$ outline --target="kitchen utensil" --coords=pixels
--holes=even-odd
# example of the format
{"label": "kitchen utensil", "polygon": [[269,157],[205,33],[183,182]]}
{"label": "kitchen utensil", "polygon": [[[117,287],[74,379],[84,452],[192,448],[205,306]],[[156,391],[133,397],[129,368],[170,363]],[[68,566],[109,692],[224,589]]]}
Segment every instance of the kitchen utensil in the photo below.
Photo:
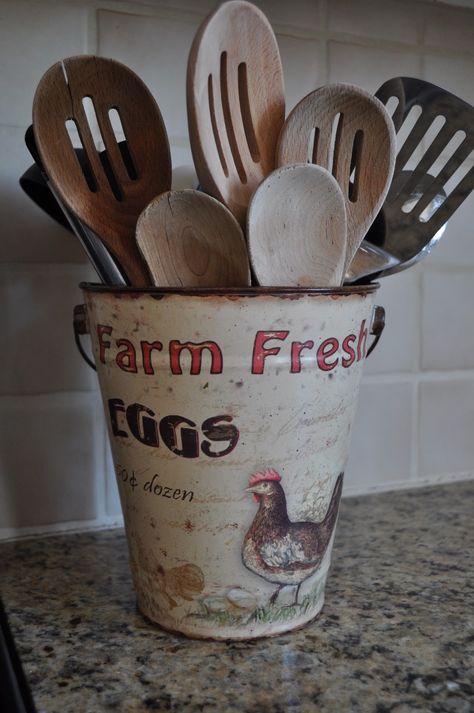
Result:
{"label": "kitchen utensil", "polygon": [[[471,192],[474,186],[474,167],[467,171],[474,146],[474,108],[460,98],[430,83],[416,79],[402,77],[387,81],[378,91],[376,95],[383,103],[390,104],[390,100],[397,100],[392,116],[396,130],[400,130],[412,110],[417,107],[419,115],[403,143],[398,149],[394,178],[381,212],[367,235],[367,240],[389,252],[400,260],[399,264],[383,271],[384,276],[410,267],[428,254],[439,239],[439,231]],[[411,157],[418,162],[413,170],[404,170]],[[417,155],[421,148],[421,158]]]}
{"label": "kitchen utensil", "polygon": [[137,242],[156,286],[183,287],[231,287],[248,286],[250,282],[250,272],[245,240],[240,226],[230,211],[217,200],[203,193],[190,189],[166,192],[153,200],[140,216],[137,225]]}
{"label": "kitchen utensil", "polygon": [[[39,153],[53,187],[69,210],[99,236],[123,267],[131,283],[136,286],[149,285],[149,277],[135,242],[135,229],[138,216],[151,199],[169,188],[171,180],[171,166],[168,140],[159,108],[143,82],[130,70],[116,61],[92,56],[81,56],[66,59],[53,65],[41,79],[35,95],[33,109],[33,124]],[[88,117],[84,104],[86,97],[91,100],[105,150],[106,171],[94,143],[91,127],[93,116]],[[117,112],[125,136],[126,148],[133,170],[127,169],[112,124],[111,112]],[[78,131],[88,168],[83,170],[77,159],[67,126],[71,120]]]}
{"label": "kitchen utensil", "polygon": [[366,240],[363,240],[360,245],[346,271],[344,282],[346,284],[352,284],[361,280],[367,281],[367,277],[373,278],[398,265],[401,262],[396,257]]}
{"label": "kitchen utensil", "polygon": [[340,285],[344,274],[346,250],[346,214],[344,197],[336,180],[322,167],[310,164],[289,165],[274,171],[263,181],[252,198],[248,213],[247,235],[253,270],[260,284],[270,286],[297,286],[320,287]]}
{"label": "kitchen utensil", "polygon": [[223,4],[204,21],[195,37],[189,56],[187,75],[187,108],[190,140],[195,165],[201,187],[228,207],[241,224],[245,225],[246,211],[251,196],[263,178],[273,170],[276,144],[285,114],[283,77],[279,51],[271,26],[262,12],[251,3],[233,0]]}
{"label": "kitchen utensil", "polygon": [[[126,285],[127,281],[123,271],[100,239],[63,205],[50,183],[42,165],[37,149],[32,125],[25,132],[25,142],[28,149],[35,162],[20,178],[20,185],[28,196],[44,211],[64,227],[74,232],[79,239],[84,249],[102,282],[109,285]],[[76,149],[77,160],[83,162],[83,152]]]}
{"label": "kitchen utensil", "polygon": [[345,199],[347,219],[347,241],[346,264],[347,268],[384,200],[392,177],[395,159],[395,133],[391,119],[381,102],[365,91],[352,85],[335,84],[323,87],[310,93],[299,102],[286,119],[278,141],[276,162],[278,166],[308,161],[328,169],[338,181]]}

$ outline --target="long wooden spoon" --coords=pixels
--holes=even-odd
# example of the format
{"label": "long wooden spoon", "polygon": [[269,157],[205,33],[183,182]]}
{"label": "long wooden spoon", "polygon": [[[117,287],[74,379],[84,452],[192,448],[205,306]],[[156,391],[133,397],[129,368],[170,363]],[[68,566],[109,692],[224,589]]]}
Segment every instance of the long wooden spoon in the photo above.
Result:
{"label": "long wooden spoon", "polygon": [[322,166],[331,172],[340,185],[345,201],[347,217],[347,241],[346,266],[348,266],[383,203],[391,182],[395,163],[395,132],[391,118],[382,103],[367,92],[353,85],[336,84],[323,87],[309,94],[299,102],[287,118],[280,135],[277,150],[277,166],[307,161]]}
{"label": "long wooden spoon", "polygon": [[244,227],[248,202],[259,183],[275,168],[275,149],[285,112],[283,76],[278,46],[270,24],[263,13],[252,4],[238,0],[224,3],[203,22],[196,35],[189,55],[187,75],[187,106],[190,140],[194,160],[201,187],[226,205]]}
{"label": "long wooden spoon", "polygon": [[184,287],[237,287],[250,285],[250,272],[246,245],[242,230],[230,211],[217,200],[203,193],[190,189],[165,192],[151,202],[139,218],[137,226],[137,242],[156,286]]}
{"label": "long wooden spoon", "polygon": [[249,206],[247,234],[252,265],[259,284],[270,286],[299,286],[320,287],[340,285],[343,279],[346,253],[346,216],[344,196],[336,180],[323,168],[309,164],[289,165],[274,171],[264,180],[255,193]]}
{"label": "long wooden spoon", "polygon": [[[53,65],[45,74],[38,85],[33,104],[33,120],[36,142],[43,165],[54,188],[67,208],[99,236],[118,260],[133,285],[146,286],[151,282],[135,241],[135,229],[138,216],[153,197],[171,187],[171,166],[169,145],[165,128],[158,106],[145,85],[131,70],[113,60],[90,56],[80,56],[66,59]],[[87,113],[84,101],[88,97],[92,102],[105,151],[102,160],[93,139],[93,117]],[[73,123],[84,150],[85,166],[78,162],[68,127],[69,122]],[[112,126],[111,113],[117,111],[127,141],[120,148]]]}

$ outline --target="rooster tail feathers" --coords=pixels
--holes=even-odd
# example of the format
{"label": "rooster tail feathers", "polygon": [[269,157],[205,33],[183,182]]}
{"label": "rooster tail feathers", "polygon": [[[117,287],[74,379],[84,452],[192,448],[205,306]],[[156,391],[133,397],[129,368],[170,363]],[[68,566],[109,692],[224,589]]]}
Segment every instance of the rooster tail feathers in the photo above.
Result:
{"label": "rooster tail feathers", "polygon": [[324,528],[329,530],[329,537],[331,536],[338,512],[342,491],[344,473],[340,473],[335,484],[330,503],[326,514],[322,524]]}

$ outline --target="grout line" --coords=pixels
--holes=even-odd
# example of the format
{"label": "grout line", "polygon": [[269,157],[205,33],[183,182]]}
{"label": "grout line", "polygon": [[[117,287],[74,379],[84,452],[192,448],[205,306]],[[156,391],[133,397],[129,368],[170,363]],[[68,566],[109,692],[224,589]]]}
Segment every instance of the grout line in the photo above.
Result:
{"label": "grout line", "polygon": [[97,10],[92,7],[88,7],[87,10],[87,54],[92,54],[97,55],[99,52],[99,40],[98,29]]}

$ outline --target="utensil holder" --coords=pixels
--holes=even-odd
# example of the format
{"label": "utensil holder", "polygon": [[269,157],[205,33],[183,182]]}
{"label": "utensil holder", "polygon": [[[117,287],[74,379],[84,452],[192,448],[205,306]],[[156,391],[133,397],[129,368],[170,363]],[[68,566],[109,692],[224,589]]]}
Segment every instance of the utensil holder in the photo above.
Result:
{"label": "utensil holder", "polygon": [[384,325],[384,308],[372,306],[377,285],[323,289],[283,288],[205,289],[134,289],[82,284],[85,304],[75,309],[74,327],[78,346],[82,334],[89,332],[109,430],[139,611],[162,628],[196,638],[243,639],[272,635],[297,628],[314,619],[322,609],[344,471],[364,360],[377,343]]}

